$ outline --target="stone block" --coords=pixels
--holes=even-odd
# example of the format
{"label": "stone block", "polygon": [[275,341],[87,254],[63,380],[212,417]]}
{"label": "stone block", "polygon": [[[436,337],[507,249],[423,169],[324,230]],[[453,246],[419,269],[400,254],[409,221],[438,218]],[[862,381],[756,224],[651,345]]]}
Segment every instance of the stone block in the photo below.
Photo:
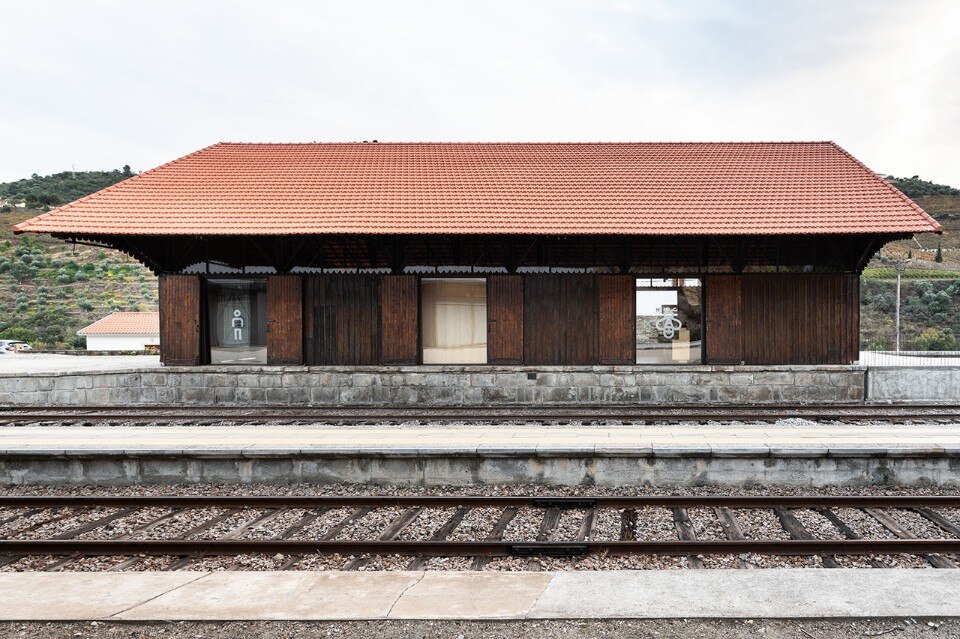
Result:
{"label": "stone block", "polygon": [[518,389],[515,387],[498,386],[483,388],[483,397],[485,402],[504,403],[513,402],[517,401],[518,395]]}
{"label": "stone block", "polygon": [[745,388],[743,395],[743,401],[750,403],[769,403],[777,400],[773,390],[770,386],[764,385],[753,385]]}
{"label": "stone block", "polygon": [[314,404],[325,405],[335,404],[338,403],[339,397],[339,388],[332,386],[318,386],[310,389],[310,402]]}
{"label": "stone block", "polygon": [[600,384],[600,378],[598,374],[594,373],[573,373],[572,380],[573,385],[578,387],[597,386]]}
{"label": "stone block", "polygon": [[733,373],[729,374],[728,381],[730,385],[739,386],[748,386],[754,384],[754,377],[752,373],[743,372],[741,373]]}
{"label": "stone block", "polygon": [[372,401],[372,390],[370,386],[348,386],[340,388],[340,402],[344,404],[356,404],[360,405],[365,404],[370,404]]}
{"label": "stone block", "polygon": [[96,388],[94,389],[86,390],[84,394],[86,403],[97,405],[107,405],[110,401],[110,388]]}
{"label": "stone block", "polygon": [[299,477],[302,482],[317,484],[355,483],[362,484],[369,483],[370,473],[370,458],[363,458],[352,456],[344,456],[340,457],[329,457],[307,458],[299,459]]}
{"label": "stone block", "polygon": [[214,394],[214,402],[217,404],[233,404],[237,402],[237,393],[238,389],[235,387],[216,387],[212,389]]}
{"label": "stone block", "polygon": [[246,387],[248,388],[259,387],[259,382],[260,376],[257,374],[245,373],[237,374],[236,383],[237,387]]}
{"label": "stone block", "polygon": [[258,387],[243,386],[239,386],[234,389],[234,401],[238,403],[264,403],[266,400],[266,395],[267,389],[263,389]]}
{"label": "stone block", "polygon": [[185,481],[187,476],[187,462],[177,457],[158,457],[154,458],[147,458],[139,460],[139,475],[142,482],[148,484],[158,484],[179,483]]}
{"label": "stone block", "polygon": [[35,392],[40,390],[39,378],[30,377],[22,377],[15,380],[13,384],[14,390],[18,392]]}
{"label": "stone block", "polygon": [[281,405],[290,402],[290,390],[283,388],[265,388],[265,401],[269,404],[277,404]]}
{"label": "stone block", "polygon": [[182,387],[180,390],[180,400],[185,403],[190,404],[200,404],[213,403],[215,396],[212,388],[192,387]]}
{"label": "stone block", "polygon": [[754,374],[754,383],[760,385],[790,385],[794,384],[794,376],[792,372],[784,371],[759,371]]}
{"label": "stone block", "polygon": [[258,376],[258,387],[266,389],[274,389],[282,387],[282,376],[279,374],[260,373]]}

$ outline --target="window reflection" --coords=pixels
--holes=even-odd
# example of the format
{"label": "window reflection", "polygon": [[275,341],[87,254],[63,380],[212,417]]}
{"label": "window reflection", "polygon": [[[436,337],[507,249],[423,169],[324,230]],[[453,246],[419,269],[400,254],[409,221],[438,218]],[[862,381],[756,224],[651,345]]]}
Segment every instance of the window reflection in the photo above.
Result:
{"label": "window reflection", "polygon": [[487,363],[486,280],[481,278],[434,279],[421,279],[422,336],[422,356],[424,364],[458,364]]}
{"label": "window reflection", "polygon": [[264,279],[208,280],[207,290],[210,324],[210,364],[267,364],[266,333],[266,284]]}
{"label": "window reflection", "polygon": [[636,294],[637,364],[692,364],[701,362],[701,293],[702,289],[700,280],[692,278],[673,278],[669,279],[639,278],[636,282]]}

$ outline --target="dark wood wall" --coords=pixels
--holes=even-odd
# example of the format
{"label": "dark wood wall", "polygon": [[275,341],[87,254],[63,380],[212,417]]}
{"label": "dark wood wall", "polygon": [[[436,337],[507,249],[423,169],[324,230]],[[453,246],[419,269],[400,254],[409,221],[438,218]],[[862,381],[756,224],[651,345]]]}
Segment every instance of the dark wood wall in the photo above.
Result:
{"label": "dark wood wall", "polygon": [[272,275],[267,278],[267,357],[269,365],[298,365],[303,363],[303,338],[304,330],[302,309],[303,293],[302,277],[297,275]]}
{"label": "dark wood wall", "polygon": [[741,276],[711,276],[704,284],[702,321],[704,326],[706,361],[713,364],[740,364],[743,359],[742,308],[741,300],[742,288]]}
{"label": "dark wood wall", "polygon": [[164,365],[199,365],[204,360],[201,351],[201,281],[199,276],[189,275],[160,275],[158,285],[161,361]]}
{"label": "dark wood wall", "polygon": [[304,338],[304,357],[306,365],[376,365],[381,363],[380,327],[381,275],[355,275],[327,274],[304,276],[303,288]]}
{"label": "dark wood wall", "polygon": [[[703,309],[705,360],[712,364],[847,364],[859,358],[859,276],[851,274],[773,274],[711,275],[704,278]],[[348,365],[415,364],[419,361],[419,289],[416,275],[348,274],[269,276],[267,281],[268,315],[267,347],[269,364]],[[633,275],[553,274],[493,275],[487,277],[488,361],[492,364],[559,365],[631,364],[635,354],[635,281]],[[165,365],[197,365],[205,362],[202,279],[194,275],[162,275],[159,281],[161,359]]]}
{"label": "dark wood wall", "polygon": [[528,365],[583,365],[594,364],[599,361],[598,336],[599,311],[598,296],[599,287],[596,274],[531,274],[524,276],[524,363]]}
{"label": "dark wood wall", "polygon": [[786,364],[848,364],[857,360],[859,348],[859,276],[849,274],[792,274],[748,274],[737,276],[713,276],[708,279],[706,292],[707,350],[707,363]]}
{"label": "dark wood wall", "polygon": [[383,364],[416,364],[418,360],[419,330],[419,292],[417,275],[383,275],[381,283],[381,343],[382,353],[381,360]]}
{"label": "dark wood wall", "polygon": [[599,304],[598,316],[599,362],[603,364],[634,364],[636,349],[636,278],[631,275],[606,275],[598,276]]}
{"label": "dark wood wall", "polygon": [[492,364],[522,364],[524,355],[523,343],[524,339],[524,277],[520,275],[490,275],[487,280],[488,362]]}

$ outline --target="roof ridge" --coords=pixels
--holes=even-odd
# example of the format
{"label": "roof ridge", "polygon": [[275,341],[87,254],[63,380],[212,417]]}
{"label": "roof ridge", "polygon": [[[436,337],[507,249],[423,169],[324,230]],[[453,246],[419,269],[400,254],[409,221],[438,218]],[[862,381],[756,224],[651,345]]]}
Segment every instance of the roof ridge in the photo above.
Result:
{"label": "roof ridge", "polygon": [[218,146],[327,146],[346,145],[369,146],[373,145],[408,146],[424,145],[443,146],[465,145],[478,146],[507,145],[513,146],[530,145],[594,145],[598,146],[607,145],[613,146],[634,145],[800,145],[835,144],[828,140],[788,140],[690,141],[535,141],[378,141],[299,141],[295,142],[285,141],[281,142],[247,141],[222,141],[200,150],[202,151]]}

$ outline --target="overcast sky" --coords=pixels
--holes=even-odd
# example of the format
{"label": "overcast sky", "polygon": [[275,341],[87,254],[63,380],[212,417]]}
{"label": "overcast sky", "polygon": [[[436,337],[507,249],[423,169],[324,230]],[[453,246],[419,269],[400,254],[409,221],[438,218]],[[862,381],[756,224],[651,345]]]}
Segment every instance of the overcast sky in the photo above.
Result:
{"label": "overcast sky", "polygon": [[218,141],[588,141],[835,140],[879,173],[915,175],[960,187],[960,2],[952,0],[660,1],[394,1],[390,2],[178,1],[143,2],[0,0],[3,25],[0,55],[0,181],[61,171],[117,168],[125,164],[142,171]]}

